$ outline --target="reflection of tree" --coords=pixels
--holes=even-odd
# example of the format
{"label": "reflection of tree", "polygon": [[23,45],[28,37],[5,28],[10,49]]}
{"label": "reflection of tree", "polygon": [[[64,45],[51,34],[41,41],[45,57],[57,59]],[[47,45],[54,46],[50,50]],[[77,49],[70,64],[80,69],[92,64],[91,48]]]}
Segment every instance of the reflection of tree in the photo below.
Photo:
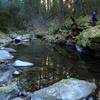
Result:
{"label": "reflection of tree", "polygon": [[[100,91],[100,69],[99,71],[100,67],[99,69],[100,65],[100,60],[98,58],[88,57],[90,56],[88,56],[82,57],[82,60],[84,60],[86,67],[87,65],[88,71],[92,76],[92,77],[87,78],[88,81],[93,82],[97,85],[96,97],[97,95],[97,98]],[[99,97],[100,97],[100,96],[99,95]]]}
{"label": "reflection of tree", "polygon": [[[87,75],[89,75],[87,69],[81,68],[79,67],[82,65],[78,66],[76,65],[78,64],[72,64],[74,65],[69,67],[68,65],[66,66],[60,66],[58,63],[57,66],[53,66],[40,68],[31,69],[24,72],[20,77],[20,82],[24,79],[28,80],[25,82],[27,83],[23,85],[23,89],[24,88],[27,90],[34,91],[39,89],[50,85],[62,79],[73,77],[74,78],[79,78],[83,79],[87,78]],[[30,88],[31,87],[33,88]]]}

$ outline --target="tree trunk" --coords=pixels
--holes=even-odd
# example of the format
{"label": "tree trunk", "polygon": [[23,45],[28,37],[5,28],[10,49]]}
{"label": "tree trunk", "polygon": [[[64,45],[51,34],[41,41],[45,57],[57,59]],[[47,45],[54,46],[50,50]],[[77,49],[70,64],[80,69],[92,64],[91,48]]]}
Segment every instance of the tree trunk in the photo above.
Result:
{"label": "tree trunk", "polygon": [[59,0],[59,18],[61,23],[63,23],[64,19],[64,5],[63,0]]}

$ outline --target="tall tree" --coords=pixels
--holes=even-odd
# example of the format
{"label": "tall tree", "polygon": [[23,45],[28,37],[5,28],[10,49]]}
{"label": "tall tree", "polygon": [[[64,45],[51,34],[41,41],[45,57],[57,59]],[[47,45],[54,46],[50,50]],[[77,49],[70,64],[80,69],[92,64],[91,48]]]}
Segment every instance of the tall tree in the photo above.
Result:
{"label": "tall tree", "polygon": [[64,18],[64,4],[63,0],[59,0],[59,12],[60,22],[63,22]]}

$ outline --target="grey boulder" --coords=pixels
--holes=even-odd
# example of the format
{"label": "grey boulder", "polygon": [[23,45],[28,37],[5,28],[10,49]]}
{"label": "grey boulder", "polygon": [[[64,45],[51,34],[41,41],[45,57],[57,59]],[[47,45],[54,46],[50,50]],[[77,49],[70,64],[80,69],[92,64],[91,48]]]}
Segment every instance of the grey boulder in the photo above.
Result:
{"label": "grey boulder", "polygon": [[[34,98],[34,100],[39,100],[37,99],[35,99],[36,97],[36,96],[38,97],[39,95],[39,99],[40,100],[79,100],[83,98],[85,98],[91,94],[91,93],[95,91],[96,87],[97,86],[93,83],[90,83],[86,81],[82,80],[74,79],[64,79],[48,87],[35,92],[33,98]],[[34,97],[35,95],[35,98]],[[40,98],[41,96],[41,99]]]}
{"label": "grey boulder", "polygon": [[4,50],[0,50],[0,60],[4,60],[13,59],[13,55],[8,52],[9,51]]}

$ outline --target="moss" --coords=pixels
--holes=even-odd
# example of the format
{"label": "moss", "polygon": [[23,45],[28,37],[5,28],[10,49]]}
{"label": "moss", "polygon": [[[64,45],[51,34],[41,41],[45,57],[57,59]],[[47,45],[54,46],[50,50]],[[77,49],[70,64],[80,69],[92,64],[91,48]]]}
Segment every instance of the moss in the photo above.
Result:
{"label": "moss", "polygon": [[67,84],[68,82],[68,80],[67,79],[63,79],[63,83]]}
{"label": "moss", "polygon": [[82,16],[77,19],[78,24],[80,24],[82,26],[90,26],[90,16],[83,16],[85,17]]}
{"label": "moss", "polygon": [[82,46],[85,47],[93,48],[92,47],[94,48],[92,49],[96,48],[94,49],[99,48],[96,46],[100,45],[100,25],[94,27],[90,27],[90,28],[85,30],[81,33],[79,34],[81,35],[77,36],[77,43]]}

